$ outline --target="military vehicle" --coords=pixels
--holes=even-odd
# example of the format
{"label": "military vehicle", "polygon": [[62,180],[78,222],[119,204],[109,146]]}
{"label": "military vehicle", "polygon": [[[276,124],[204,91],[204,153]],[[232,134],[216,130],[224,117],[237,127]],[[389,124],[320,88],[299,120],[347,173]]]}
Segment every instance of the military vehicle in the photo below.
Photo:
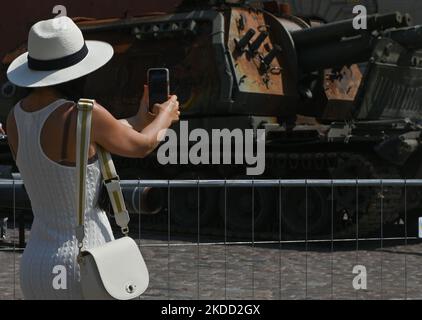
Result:
{"label": "military vehicle", "polygon": [[[329,12],[333,7],[322,10],[324,1],[310,1],[320,6],[301,10],[298,3],[230,1],[183,1],[173,12],[148,14],[139,17],[112,19],[77,19],[86,39],[104,40],[112,44],[116,55],[109,64],[88,77],[85,89],[85,97],[94,97],[117,117],[131,116],[136,112],[149,67],[164,67],[170,70],[171,92],[177,94],[182,106],[182,119],[188,121],[191,129],[266,129],[266,167],[264,175],[254,178],[311,179],[336,179],[413,178],[421,176],[420,153],[422,93],[422,26],[411,26],[411,15],[398,13],[368,15],[366,29],[355,29],[352,11],[354,4],[365,4],[369,13],[376,10],[376,1],[347,1],[349,19],[334,21],[342,14]],[[170,190],[170,215],[173,231],[196,232],[199,223],[202,233],[222,234],[225,215],[229,234],[242,236],[250,233],[252,226],[258,237],[278,234],[279,216],[286,235],[301,236],[306,232],[311,236],[322,237],[330,233],[332,226],[336,236],[346,236],[354,233],[359,222],[359,235],[368,235],[378,230],[381,224],[397,222],[404,210],[403,188],[316,188],[304,188],[202,189],[184,189]],[[155,153],[145,159],[114,158],[122,179],[245,179],[245,165],[159,165]],[[158,216],[143,220],[156,228],[167,229],[167,216],[164,209]],[[407,210],[420,208],[421,193],[416,191],[407,195]]]}

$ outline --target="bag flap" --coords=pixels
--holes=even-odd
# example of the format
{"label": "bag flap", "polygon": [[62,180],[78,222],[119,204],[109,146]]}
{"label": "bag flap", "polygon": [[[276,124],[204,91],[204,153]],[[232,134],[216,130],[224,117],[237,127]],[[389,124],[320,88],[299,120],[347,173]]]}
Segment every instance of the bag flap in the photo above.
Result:
{"label": "bag flap", "polygon": [[149,274],[145,263],[141,253],[137,245],[133,239],[129,237],[124,237],[107,243],[102,246],[83,251],[92,255],[96,264],[104,286],[108,293],[114,298],[120,300],[128,300],[139,296],[147,289],[149,282]]}

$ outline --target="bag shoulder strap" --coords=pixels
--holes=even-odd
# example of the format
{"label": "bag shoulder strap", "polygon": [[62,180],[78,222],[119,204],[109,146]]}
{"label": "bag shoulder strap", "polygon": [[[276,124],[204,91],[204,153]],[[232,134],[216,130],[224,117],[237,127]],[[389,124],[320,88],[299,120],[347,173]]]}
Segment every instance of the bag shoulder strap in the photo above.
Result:
{"label": "bag shoulder strap", "polygon": [[[92,117],[92,111],[94,106],[95,100],[85,99],[80,99],[77,105],[78,111],[77,124],[76,159],[76,199],[77,219],[76,235],[79,247],[82,248],[84,237],[85,239],[84,224],[84,220],[86,197],[86,172],[88,160]],[[128,226],[130,219],[125,204],[120,184],[120,180],[118,176],[110,153],[103,149],[101,146],[97,145],[97,150],[99,157],[100,168],[105,185],[111,202],[117,225],[121,228],[123,234],[127,235],[129,231]]]}

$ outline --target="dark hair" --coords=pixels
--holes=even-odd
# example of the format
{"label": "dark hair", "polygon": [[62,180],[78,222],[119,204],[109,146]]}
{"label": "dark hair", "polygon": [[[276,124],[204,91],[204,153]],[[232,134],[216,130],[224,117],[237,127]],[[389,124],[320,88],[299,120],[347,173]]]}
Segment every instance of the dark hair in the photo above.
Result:
{"label": "dark hair", "polygon": [[84,97],[86,81],[88,76],[84,76],[77,79],[61,84],[60,84],[53,86],[53,88],[60,92],[61,95],[65,98],[69,100],[75,101],[75,102]]}

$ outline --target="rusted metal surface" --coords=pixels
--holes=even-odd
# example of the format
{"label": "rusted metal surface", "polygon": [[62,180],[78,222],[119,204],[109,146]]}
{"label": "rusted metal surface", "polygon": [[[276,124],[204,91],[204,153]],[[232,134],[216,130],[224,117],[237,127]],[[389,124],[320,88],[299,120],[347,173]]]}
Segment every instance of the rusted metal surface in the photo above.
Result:
{"label": "rusted metal surface", "polygon": [[[244,50],[237,50],[235,43],[235,39],[241,39],[249,29],[255,30],[255,36],[251,39],[251,43],[255,42],[261,34],[269,31],[267,25],[263,12],[252,12],[247,9],[239,8],[231,11],[228,44],[228,48],[234,59],[234,70],[239,90],[247,92],[280,95],[284,95],[283,82],[283,66],[279,63],[280,54],[277,54],[275,58],[271,63],[268,70],[263,69],[261,65],[261,59],[267,55],[275,47],[268,36],[265,39],[256,51],[252,53],[248,51],[248,46]],[[242,27],[240,27],[240,21],[242,21]]]}
{"label": "rusted metal surface", "polygon": [[354,101],[359,88],[362,77],[361,71],[357,65],[353,65],[350,67],[344,67],[340,70],[327,70],[325,73],[325,77],[324,88],[328,99],[331,100],[337,99],[338,100]]}
{"label": "rusted metal surface", "polygon": [[[287,30],[278,18],[267,12],[258,10],[251,10],[247,8],[233,8],[228,16],[227,39],[227,47],[230,54],[234,77],[237,88],[233,96],[234,102],[232,108],[233,112],[251,114],[274,116],[291,116],[296,112],[294,107],[297,97],[297,65],[293,42]],[[245,36],[252,31],[252,36],[244,44]],[[252,109],[250,104],[256,104],[261,107]]]}
{"label": "rusted metal surface", "polygon": [[354,103],[356,97],[362,80],[362,75],[358,65],[353,65],[350,67],[344,67],[340,70],[325,70],[325,76],[324,87],[325,95],[327,100],[326,107],[323,112],[322,118],[332,120],[352,120]]}

